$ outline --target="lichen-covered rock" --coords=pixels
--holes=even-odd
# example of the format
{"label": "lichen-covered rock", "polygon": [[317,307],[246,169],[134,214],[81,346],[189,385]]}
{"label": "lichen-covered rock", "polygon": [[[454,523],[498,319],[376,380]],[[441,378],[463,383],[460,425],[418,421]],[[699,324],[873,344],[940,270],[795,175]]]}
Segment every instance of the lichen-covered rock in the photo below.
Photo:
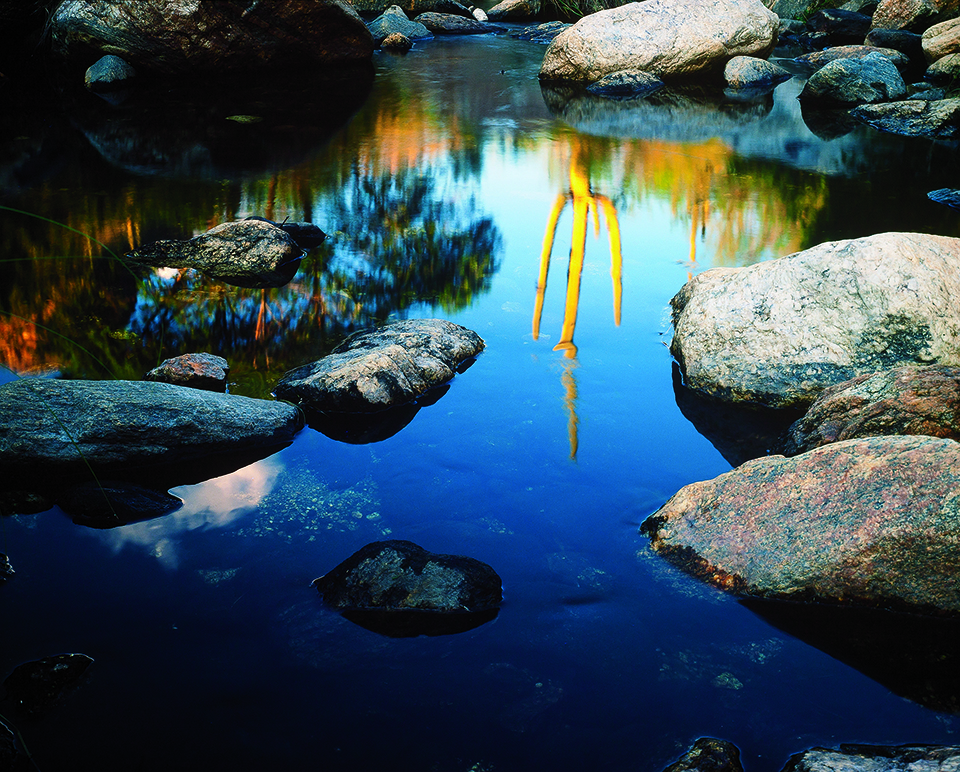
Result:
{"label": "lichen-covered rock", "polygon": [[861,59],[843,58],[829,62],[810,76],[800,95],[800,100],[840,106],[901,100],[906,94],[906,85],[895,65],[884,55],[872,51]]}
{"label": "lichen-covered rock", "polygon": [[929,65],[925,73],[924,78],[931,83],[942,84],[951,84],[958,79],[960,79],[960,53],[951,53],[938,59]]}
{"label": "lichen-covered rock", "polygon": [[177,356],[166,360],[145,375],[145,380],[161,382],[218,392],[225,392],[229,366],[226,359],[209,353],[197,353]]}
{"label": "lichen-covered rock", "polygon": [[828,445],[791,458],[775,456],[754,460],[712,480],[686,486],[643,524],[654,550],[692,574],[735,594],[759,598],[869,606],[954,616],[960,615],[960,442],[938,438],[897,436],[849,440]]}
{"label": "lichen-covered rock", "polygon": [[732,743],[721,739],[702,737],[695,741],[689,750],[674,763],[665,768],[663,772],[743,772],[739,749]]}
{"label": "lichen-covered rock", "polygon": [[933,62],[947,55],[960,52],[960,18],[954,18],[929,27],[922,35],[921,42],[922,49],[927,62]]}
{"label": "lichen-covered rock", "polygon": [[837,750],[817,747],[804,751],[791,757],[781,772],[902,772],[906,770],[947,770],[956,768],[960,763],[960,746],[909,745],[899,746],[879,746],[844,744]]}
{"label": "lichen-covered rock", "polygon": [[888,58],[896,66],[899,71],[903,71],[909,64],[909,58],[900,51],[892,48],[882,48],[871,45],[847,45],[827,48],[819,51],[812,52],[796,57],[793,61],[805,68],[817,70],[838,59],[850,59],[861,60],[872,54],[880,54]]}
{"label": "lichen-covered rock", "polygon": [[922,435],[960,440],[960,367],[930,366],[897,368],[859,377],[824,390],[805,415],[788,429],[784,452],[793,455],[833,442],[862,437],[890,435]]}
{"label": "lichen-covered rock", "polygon": [[402,34],[395,32],[387,35],[380,44],[381,48],[388,51],[394,51],[402,53],[408,52],[412,48],[413,43],[409,38]]}
{"label": "lichen-covered rock", "polygon": [[432,38],[433,34],[422,24],[411,20],[400,6],[393,5],[372,21],[368,25],[376,46],[382,46],[383,41],[391,34],[398,33],[413,41]]}
{"label": "lichen-covered rock", "polygon": [[776,44],[780,19],[759,0],[646,0],[588,15],[556,37],[548,46],[539,74],[540,80],[557,81],[595,82],[608,73],[626,70],[643,70],[665,79],[690,77],[722,69],[729,59],[738,55],[766,57]]}
{"label": "lichen-covered rock", "polygon": [[540,0],[503,0],[487,11],[487,18],[492,21],[521,20],[533,18],[540,12],[541,4]]}
{"label": "lichen-covered rock", "polygon": [[960,136],[960,98],[927,100],[923,99],[913,99],[887,103],[861,105],[850,111],[850,115],[856,120],[866,124],[880,131],[908,136],[918,136],[939,139],[950,139]]}
{"label": "lichen-covered rock", "polygon": [[501,578],[489,565],[470,557],[432,553],[409,541],[394,540],[368,544],[313,583],[327,605],[343,610],[415,611],[456,614],[484,612],[498,608],[502,600]]}
{"label": "lichen-covered rock", "polygon": [[247,219],[242,221],[225,223],[187,241],[161,240],[141,247],[127,256],[138,263],[155,267],[194,268],[211,277],[236,286],[251,288],[281,287],[288,283],[295,275],[303,251],[293,238],[281,228],[268,221]]}
{"label": "lichen-covered rock", "polygon": [[724,400],[752,402],[778,408],[807,406],[824,388],[865,373],[908,364],[935,364],[960,365],[960,315],[954,299],[960,296],[960,239],[920,234],[888,233],[860,239],[824,243],[792,255],[742,268],[713,268],[695,277],[671,300],[675,332],[671,348],[689,388]]}
{"label": "lichen-covered rock", "polygon": [[86,86],[94,91],[105,90],[122,87],[127,85],[136,78],[136,70],[121,58],[113,55],[108,55],[101,58],[87,69],[84,80]]}
{"label": "lichen-covered rock", "polygon": [[724,79],[728,87],[740,89],[773,86],[791,78],[792,74],[778,65],[758,57],[738,56],[729,60],[724,69]]}
{"label": "lichen-covered rock", "polygon": [[187,461],[208,460],[220,454],[277,446],[290,442],[304,422],[300,410],[289,404],[209,392],[163,383],[136,381],[69,381],[42,379],[21,379],[0,386],[0,479],[7,486],[42,476],[47,488],[74,474],[88,479],[91,467],[96,473]]}
{"label": "lichen-covered rock", "polygon": [[195,0],[69,0],[58,4],[50,23],[53,51],[68,59],[88,62],[107,53],[119,56],[139,71],[171,75],[185,75],[202,72],[219,74],[370,62],[373,50],[371,37],[359,15],[349,3],[338,0],[317,0],[313,2],[199,2]]}
{"label": "lichen-covered rock", "polygon": [[353,334],[336,347],[329,356],[284,374],[274,393],[278,398],[323,411],[370,412],[408,403],[452,379],[460,367],[484,350],[484,342],[477,334],[459,325],[440,319],[408,320]]}

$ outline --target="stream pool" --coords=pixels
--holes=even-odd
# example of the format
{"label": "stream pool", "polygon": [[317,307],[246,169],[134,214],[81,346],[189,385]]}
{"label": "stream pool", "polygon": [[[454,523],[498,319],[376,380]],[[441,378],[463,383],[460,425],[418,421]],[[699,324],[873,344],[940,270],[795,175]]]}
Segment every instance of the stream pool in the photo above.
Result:
{"label": "stream pool", "polygon": [[[422,42],[404,57],[376,53],[374,78],[328,92],[283,82],[272,91],[195,88],[107,102],[86,93],[4,114],[0,185],[0,359],[5,375],[137,379],[165,357],[203,349],[231,361],[230,392],[265,397],[284,371],[326,354],[348,331],[399,318],[444,317],[479,332],[487,349],[441,398],[391,437],[369,445],[341,443],[308,426],[289,447],[231,474],[172,489],[185,503],[175,514],[104,531],[76,525],[59,509],[0,519],[0,545],[17,572],[0,590],[0,671],[60,652],[83,652],[96,660],[85,683],[42,720],[20,721],[0,702],[43,770],[164,770],[602,770],[658,772],[704,734],[737,743],[748,772],[778,772],[791,754],[819,744],[958,743],[960,694],[954,630],[921,619],[740,603],[682,574],[653,555],[638,525],[683,485],[724,473],[750,453],[712,424],[710,410],[687,409],[669,352],[669,300],[693,274],[771,259],[826,241],[897,230],[960,235],[958,214],[927,199],[927,191],[956,185],[955,145],[894,137],[800,113],[796,78],[760,102],[741,103],[718,95],[680,95],[642,103],[604,102],[541,88],[536,78],[544,47],[500,34]],[[391,639],[358,626],[322,606],[310,582],[371,541],[409,538],[430,551],[468,555],[490,563],[503,578],[504,604],[496,619],[466,633]],[[314,222],[330,234],[286,287],[264,290],[229,287],[189,270],[130,270],[117,256],[157,238],[184,238],[249,215]]]}

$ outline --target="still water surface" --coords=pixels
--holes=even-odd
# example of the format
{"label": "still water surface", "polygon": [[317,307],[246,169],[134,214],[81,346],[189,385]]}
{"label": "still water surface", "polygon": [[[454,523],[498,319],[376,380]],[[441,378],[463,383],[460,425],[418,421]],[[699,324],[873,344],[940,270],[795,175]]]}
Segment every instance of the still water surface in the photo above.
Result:
{"label": "still water surface", "polygon": [[[541,89],[535,77],[544,48],[502,36],[423,43],[402,59],[378,53],[375,78],[346,100],[206,93],[114,105],[77,96],[65,118],[38,120],[10,131],[0,204],[67,223],[119,254],[160,237],[189,237],[220,222],[252,215],[313,221],[331,234],[287,287],[263,291],[229,287],[187,270],[130,271],[98,244],[27,215],[1,211],[0,362],[18,374],[137,378],[164,357],[204,349],[229,358],[232,392],[265,397],[283,371],[323,355],[350,330],[397,318],[442,316],[479,332],[488,348],[439,400],[384,442],[351,446],[307,427],[287,449],[229,475],[173,489],[185,506],[170,516],[101,532],[73,524],[60,510],[0,520],[0,545],[18,572],[0,591],[3,623],[0,671],[57,652],[80,651],[96,659],[89,681],[49,718],[20,727],[42,770],[101,769],[660,770],[703,734],[735,741],[750,772],[778,771],[790,754],[821,743],[956,743],[960,687],[954,653],[952,669],[910,664],[914,651],[943,644],[944,629],[906,618],[805,614],[801,609],[751,609],[688,578],[652,555],[637,526],[681,486],[726,472],[738,453],[718,451],[678,409],[666,304],[689,277],[707,268],[769,260],[826,240],[900,229],[960,236],[957,216],[924,195],[955,180],[954,148],[856,129],[843,135],[799,113],[795,80],[764,103],[604,103]],[[461,635],[393,639],[363,629],[322,607],[310,582],[369,541],[408,538],[433,551],[470,555],[491,564],[503,578],[505,602],[496,620]]]}

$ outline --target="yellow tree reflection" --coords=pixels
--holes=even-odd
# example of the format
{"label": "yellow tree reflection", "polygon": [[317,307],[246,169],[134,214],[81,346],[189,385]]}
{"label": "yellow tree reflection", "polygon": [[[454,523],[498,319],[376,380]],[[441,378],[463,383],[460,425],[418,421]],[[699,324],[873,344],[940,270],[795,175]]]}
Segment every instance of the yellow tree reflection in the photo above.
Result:
{"label": "yellow tree reflection", "polygon": [[593,215],[595,238],[600,235],[600,210],[602,209],[608,233],[611,256],[611,273],[613,285],[614,319],[616,325],[620,326],[622,297],[622,256],[619,225],[616,207],[608,197],[592,192],[589,179],[589,168],[578,145],[574,144],[570,167],[570,189],[558,195],[550,212],[543,241],[533,321],[533,338],[538,339],[550,263],[559,219],[567,204],[572,202],[573,216],[572,240],[567,275],[567,286],[560,340],[553,350],[564,352],[562,381],[565,393],[564,403],[568,414],[568,430],[571,459],[575,461],[578,449],[578,417],[575,409],[578,392],[574,371],[578,366],[576,345],[573,341],[578,311],[581,280],[586,248],[586,237],[591,211]]}

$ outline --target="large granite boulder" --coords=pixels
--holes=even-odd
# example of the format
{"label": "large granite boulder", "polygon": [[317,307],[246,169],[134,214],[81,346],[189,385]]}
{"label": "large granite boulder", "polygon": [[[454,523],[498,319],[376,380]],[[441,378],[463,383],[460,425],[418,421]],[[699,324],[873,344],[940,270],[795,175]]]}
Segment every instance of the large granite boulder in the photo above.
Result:
{"label": "large granite boulder", "polygon": [[928,770],[950,770],[960,766],[960,746],[909,745],[899,746],[878,746],[851,744],[843,744],[836,750],[819,747],[810,749],[794,755],[789,760],[781,772],[896,772]]}
{"label": "large granite boulder", "polygon": [[556,37],[548,46],[539,74],[540,80],[594,82],[609,73],[624,70],[644,70],[665,79],[690,77],[721,70],[729,59],[740,54],[765,58],[776,44],[780,19],[759,0],[645,0],[589,15]]}
{"label": "large granite boulder", "polygon": [[411,20],[400,6],[393,5],[376,18],[370,22],[368,26],[376,45],[381,46],[384,40],[391,34],[400,34],[412,41],[432,38],[433,34],[422,24]]}
{"label": "large granite boulder", "polygon": [[958,15],[958,0],[880,0],[872,16],[870,29],[900,29],[915,32],[922,32],[932,25]]}
{"label": "large granite boulder", "polygon": [[865,373],[907,364],[960,364],[960,318],[954,299],[960,295],[960,239],[921,234],[887,233],[859,239],[824,243],[799,253],[743,268],[713,268],[695,277],[671,300],[675,332],[671,347],[689,388],[721,399],[756,403],[778,408],[807,406],[824,388]]}
{"label": "large granite boulder", "polygon": [[276,447],[288,443],[304,424],[301,414],[294,406],[277,402],[214,393],[165,383],[122,381],[68,381],[41,379],[21,379],[0,386],[0,477],[7,487],[39,479],[49,488],[74,477],[89,478],[91,469],[95,474],[183,462],[191,462],[233,452]]}
{"label": "large granite boulder", "polygon": [[861,376],[824,390],[805,415],[789,428],[784,449],[786,455],[793,455],[833,442],[862,437],[890,435],[922,435],[960,440],[960,367],[934,366],[921,367],[909,366]]}
{"label": "large granite boulder", "polygon": [[960,136],[960,98],[931,100],[915,99],[886,103],[860,105],[849,112],[853,118],[880,131],[908,136],[917,136],[938,139],[951,139]]}
{"label": "large granite boulder", "polygon": [[815,102],[819,105],[843,106],[899,100],[907,94],[906,85],[896,66],[883,54],[872,52],[861,58],[842,58],[829,62],[809,77],[800,94],[801,101]]}
{"label": "large granite boulder", "polygon": [[140,72],[167,75],[183,75],[202,72],[225,76],[230,73],[285,69],[301,72],[300,68],[370,62],[373,51],[372,37],[356,10],[344,0],[256,2],[197,2],[193,0],[67,0],[58,5],[49,24],[54,52],[85,67],[104,54],[118,55]]}
{"label": "large granite boulder", "polygon": [[275,394],[278,398],[323,411],[372,412],[406,404],[449,381],[484,349],[484,342],[476,333],[448,321],[437,319],[403,321],[350,335],[325,358],[286,373],[276,387]]}
{"label": "large granite boulder", "polygon": [[368,544],[313,583],[326,604],[341,611],[347,619],[376,632],[394,637],[452,634],[468,630],[495,618],[502,600],[502,582],[496,571],[486,563],[470,557],[432,553],[409,541],[393,540]]}
{"label": "large granite boulder", "polygon": [[754,460],[712,480],[686,486],[643,524],[654,550],[705,581],[739,595],[759,598],[868,606],[954,616],[960,613],[960,443],[948,439],[896,436],[849,440],[827,445],[792,458],[773,456]]}
{"label": "large granite boulder", "polygon": [[135,262],[153,267],[194,268],[211,277],[236,286],[251,288],[281,287],[290,282],[298,269],[303,250],[290,235],[278,226],[268,221],[247,219],[242,221],[225,223],[187,241],[173,240],[161,240],[141,247],[127,256]]}

